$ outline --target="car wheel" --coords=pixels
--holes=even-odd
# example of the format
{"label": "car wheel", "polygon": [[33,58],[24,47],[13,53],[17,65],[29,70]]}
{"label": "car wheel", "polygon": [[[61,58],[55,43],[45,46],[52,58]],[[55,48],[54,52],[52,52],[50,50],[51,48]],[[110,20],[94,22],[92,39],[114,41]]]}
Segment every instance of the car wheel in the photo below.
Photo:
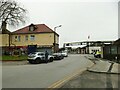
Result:
{"label": "car wheel", "polygon": [[39,64],[40,63],[40,59],[38,58],[35,60],[36,64]]}
{"label": "car wheel", "polygon": [[60,57],[60,60],[62,60],[62,57]]}
{"label": "car wheel", "polygon": [[53,62],[53,58],[50,58],[50,62]]}
{"label": "car wheel", "polygon": [[29,61],[30,64],[33,64],[33,61]]}
{"label": "car wheel", "polygon": [[45,63],[48,63],[48,60],[45,60]]}

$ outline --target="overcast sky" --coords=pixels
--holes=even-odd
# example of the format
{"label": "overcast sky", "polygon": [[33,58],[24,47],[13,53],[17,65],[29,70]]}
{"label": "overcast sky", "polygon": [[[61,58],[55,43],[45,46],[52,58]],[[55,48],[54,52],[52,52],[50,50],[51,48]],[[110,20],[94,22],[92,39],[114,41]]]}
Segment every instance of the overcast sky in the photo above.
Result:
{"label": "overcast sky", "polygon": [[116,2],[120,0],[18,0],[28,11],[28,19],[26,24],[13,29],[11,31],[21,28],[32,23],[35,24],[45,24],[51,28],[52,29],[54,29],[55,26],[62,25],[62,27],[57,28],[57,32],[60,36],[60,47],[63,46],[63,43],[70,42],[74,42],[85,41],[89,39],[87,38],[90,34],[90,39],[88,40],[114,40],[118,39],[118,2]]}

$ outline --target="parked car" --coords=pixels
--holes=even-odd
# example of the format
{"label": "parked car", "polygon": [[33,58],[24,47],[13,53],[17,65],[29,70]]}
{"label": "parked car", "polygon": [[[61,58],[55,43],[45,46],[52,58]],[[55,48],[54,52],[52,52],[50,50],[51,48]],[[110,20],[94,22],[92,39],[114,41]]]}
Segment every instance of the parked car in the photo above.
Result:
{"label": "parked car", "polygon": [[32,63],[30,64],[34,63],[38,64],[42,62],[52,62],[54,57],[55,56],[49,55],[48,54],[48,59],[46,61],[45,56],[45,52],[33,52],[35,53],[31,53],[28,55],[28,59],[29,63]]}
{"label": "parked car", "polygon": [[63,52],[61,53],[64,57],[68,57],[68,53],[67,52]]}
{"label": "parked car", "polygon": [[64,58],[65,57],[61,54],[63,53],[53,53],[54,59],[55,60],[60,60]]}

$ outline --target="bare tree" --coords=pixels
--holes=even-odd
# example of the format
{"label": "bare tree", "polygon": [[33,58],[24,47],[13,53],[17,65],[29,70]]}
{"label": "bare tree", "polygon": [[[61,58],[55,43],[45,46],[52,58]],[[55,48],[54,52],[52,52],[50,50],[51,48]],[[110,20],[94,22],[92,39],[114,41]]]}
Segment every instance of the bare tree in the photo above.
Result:
{"label": "bare tree", "polygon": [[11,35],[11,32],[8,30],[6,28],[7,25],[16,26],[22,23],[24,24],[26,20],[26,12],[28,11],[21,7],[20,6],[16,1],[10,0],[1,0],[0,3],[0,26],[1,24],[0,30],[2,30],[3,35],[4,33],[7,34],[5,33],[9,34],[9,47],[10,49],[10,45],[13,44],[10,39]]}
{"label": "bare tree", "polygon": [[[28,11],[23,8],[19,6],[21,5],[17,5],[19,4],[15,1],[7,0],[1,0],[0,3],[0,22],[2,22],[1,27],[2,31],[4,29],[6,29],[6,24],[10,25],[15,26],[19,25],[21,23],[25,23],[26,19],[25,21],[26,15],[26,11]],[[5,27],[2,27],[3,26]]]}

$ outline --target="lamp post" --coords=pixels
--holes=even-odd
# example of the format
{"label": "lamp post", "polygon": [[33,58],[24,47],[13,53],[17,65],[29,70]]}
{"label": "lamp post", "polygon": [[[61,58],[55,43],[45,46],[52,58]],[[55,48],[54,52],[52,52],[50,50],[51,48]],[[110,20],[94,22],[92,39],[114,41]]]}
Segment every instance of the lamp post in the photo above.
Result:
{"label": "lamp post", "polygon": [[56,35],[55,37],[56,32],[56,28],[58,28],[62,26],[63,25],[59,25],[59,26],[54,27],[54,45],[53,43],[54,47],[54,54],[56,51]]}
{"label": "lamp post", "polygon": [[89,40],[90,38],[90,34],[88,37],[87,47],[88,45],[88,54],[91,54],[89,52],[91,51],[89,50],[90,44]]}

